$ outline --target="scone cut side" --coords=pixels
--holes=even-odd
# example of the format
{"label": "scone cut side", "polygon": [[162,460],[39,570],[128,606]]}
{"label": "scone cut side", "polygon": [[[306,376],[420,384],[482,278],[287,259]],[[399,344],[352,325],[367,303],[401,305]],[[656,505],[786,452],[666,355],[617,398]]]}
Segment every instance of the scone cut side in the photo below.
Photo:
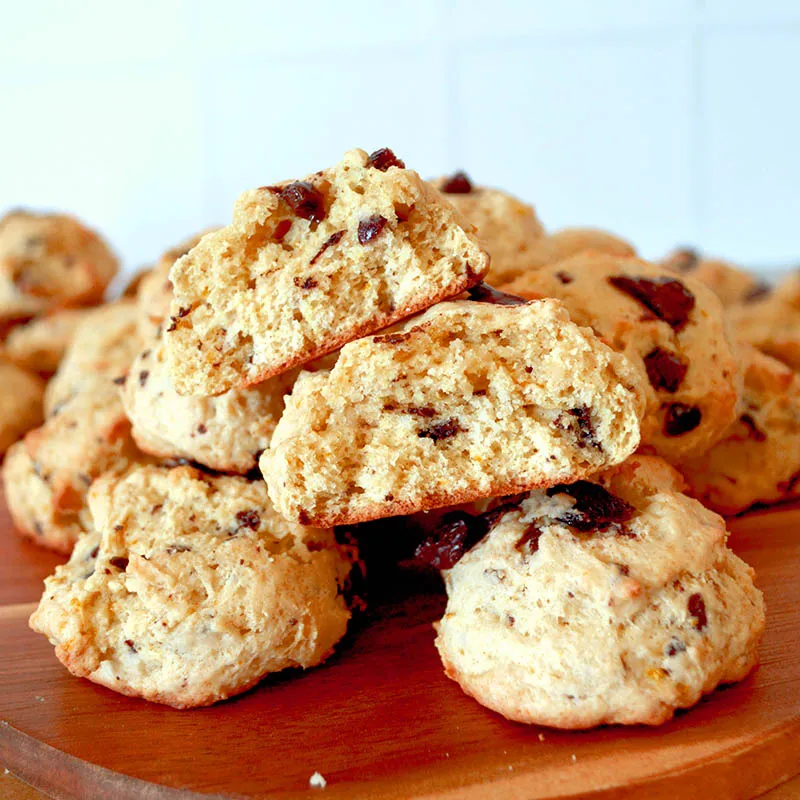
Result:
{"label": "scone cut side", "polygon": [[578,479],[625,459],[638,447],[642,401],[635,374],[626,360],[602,343],[591,332],[572,323],[559,301],[548,300],[512,306],[470,301],[443,303],[408,323],[402,331],[362,339],[344,347],[332,371],[300,376],[260,464],[274,504],[289,519],[326,526],[352,523],[496,496]]}
{"label": "scone cut side", "polygon": [[489,257],[479,245],[473,229],[437,191],[389,151],[351,150],[338,165],[298,181],[246,191],[236,202],[231,226],[209,234],[171,269],[174,296],[166,338],[171,378],[177,390],[183,394],[215,395],[235,387],[247,387],[333,351],[347,342],[382,329],[478,283],[489,268]]}

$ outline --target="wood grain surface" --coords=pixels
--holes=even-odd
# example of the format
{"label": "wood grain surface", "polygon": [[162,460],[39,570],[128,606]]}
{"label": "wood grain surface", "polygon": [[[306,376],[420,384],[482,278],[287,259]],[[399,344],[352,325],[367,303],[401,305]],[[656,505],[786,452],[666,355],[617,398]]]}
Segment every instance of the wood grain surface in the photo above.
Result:
{"label": "wood grain surface", "polygon": [[[243,696],[208,709],[180,712],[122,696],[69,675],[54,657],[50,644],[27,628],[27,619],[41,591],[41,580],[62,559],[19,541],[12,532],[4,507],[0,512],[0,764],[54,798],[178,798],[200,793],[229,797],[266,797],[665,798],[752,798],[800,773],[800,508],[760,513],[732,522],[731,546],[755,567],[769,607],[761,667],[743,683],[722,689],[660,728],[605,728],[576,734],[510,723],[476,704],[444,677],[433,644],[432,622],[442,612],[443,596],[426,583],[387,584],[375,599],[370,613],[329,664],[307,672],[277,675]],[[318,770],[328,781],[325,791],[309,789],[309,777]]]}

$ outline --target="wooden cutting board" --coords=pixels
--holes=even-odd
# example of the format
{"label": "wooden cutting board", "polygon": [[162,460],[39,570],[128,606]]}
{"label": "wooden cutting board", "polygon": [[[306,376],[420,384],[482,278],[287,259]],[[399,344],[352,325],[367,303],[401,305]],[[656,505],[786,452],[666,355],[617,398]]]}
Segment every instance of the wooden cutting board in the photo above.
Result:
{"label": "wooden cutting board", "polygon": [[[731,546],[755,567],[769,607],[761,667],[743,683],[722,689],[660,728],[606,728],[576,734],[514,724],[477,705],[444,677],[433,644],[432,621],[440,614],[444,600],[429,585],[387,589],[363,624],[329,663],[306,673],[275,676],[243,696],[208,709],[180,712],[123,696],[70,676],[55,658],[46,640],[28,630],[27,619],[41,591],[41,581],[60,559],[16,538],[4,507],[0,512],[0,762],[14,773],[56,798],[181,798],[199,792],[238,797],[392,798],[397,797],[533,798],[751,798],[800,772],[800,509],[756,513],[732,523]],[[309,789],[309,777],[318,771],[328,780],[326,790]]]}

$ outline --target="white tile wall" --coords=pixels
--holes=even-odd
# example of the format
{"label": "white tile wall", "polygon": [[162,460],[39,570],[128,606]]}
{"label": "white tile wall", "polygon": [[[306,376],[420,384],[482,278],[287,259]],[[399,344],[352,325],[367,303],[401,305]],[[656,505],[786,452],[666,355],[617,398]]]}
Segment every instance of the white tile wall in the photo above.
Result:
{"label": "white tile wall", "polygon": [[0,27],[0,210],[18,204],[73,209],[107,234],[132,268],[191,231],[228,220],[233,199],[242,189],[315,170],[335,160],[346,148],[390,146],[425,176],[465,167],[481,182],[504,186],[535,203],[547,225],[598,224],[634,238],[646,255],[656,256],[677,241],[693,242],[752,265],[768,267],[800,260],[797,133],[800,116],[794,96],[800,72],[800,1],[791,0],[406,0],[402,3],[257,0],[141,0],[134,4],[101,0],[30,0],[3,6]]}

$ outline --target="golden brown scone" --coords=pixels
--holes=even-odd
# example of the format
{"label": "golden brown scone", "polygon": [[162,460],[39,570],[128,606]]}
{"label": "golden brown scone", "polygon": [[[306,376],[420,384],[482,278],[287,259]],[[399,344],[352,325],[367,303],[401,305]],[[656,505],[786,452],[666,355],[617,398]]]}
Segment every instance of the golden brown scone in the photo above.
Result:
{"label": "golden brown scone", "polygon": [[27,370],[46,376],[55,373],[77,329],[92,311],[84,309],[60,309],[35,318],[25,324],[15,327],[9,334],[4,344],[3,350],[6,357],[14,363]]}
{"label": "golden brown scone", "polygon": [[23,210],[14,210],[0,219],[0,320],[6,320],[30,317],[58,306],[90,305],[101,301],[106,288],[117,271],[117,260],[101,237],[71,216],[60,214],[44,214]]}
{"label": "golden brown scone", "polygon": [[769,291],[769,287],[751,274],[727,261],[702,257],[695,249],[683,248],[674,251],[662,262],[664,266],[684,274],[690,274],[692,278],[703,283],[714,291],[725,307],[752,300]]}
{"label": "golden brown scone", "polygon": [[545,237],[545,231],[533,207],[498,189],[473,185],[468,176],[461,171],[451,176],[439,178],[431,182],[457,209],[468,222],[475,226],[480,240],[491,256],[491,269],[487,280],[494,285],[498,285],[539,264],[541,244]]}
{"label": "golden brown scone", "polygon": [[643,401],[635,373],[628,361],[598,340],[591,332],[572,323],[560,302],[551,300],[513,306],[467,301],[443,303],[410,322],[403,331],[358,340],[345,346],[331,371],[300,375],[260,465],[276,508],[289,519],[317,525],[346,524],[429,509],[578,479],[624,459],[637,448]]}
{"label": "golden brown scone", "polygon": [[15,365],[0,358],[0,432],[0,458],[24,434],[41,423],[43,416],[43,403],[44,385],[40,378]]}
{"label": "golden brown scone", "polygon": [[43,546],[69,555],[77,539],[89,529],[87,495],[92,481],[107,470],[122,471],[132,464],[145,458],[137,449],[130,435],[130,424],[124,414],[117,392],[113,390],[97,391],[76,394],[66,399],[56,413],[10,448],[3,465],[3,480],[8,508],[17,531]]}
{"label": "golden brown scone", "polygon": [[324,661],[344,634],[351,614],[343,594],[355,554],[352,548],[339,546],[332,532],[288,524],[272,509],[263,482],[236,477],[211,476],[188,467],[171,468],[139,467],[121,475],[104,476],[93,485],[90,500],[93,530],[80,540],[70,561],[46,580],[44,594],[29,623],[33,629],[46,635],[69,671],[119,692],[180,708],[205,706],[244,691],[268,674],[292,667],[309,668]]}
{"label": "golden brown scone", "polygon": [[753,583],[754,571],[726,547],[725,521],[682,493],[680,477],[658,458],[635,455],[629,461],[592,479],[517,498],[481,516],[454,519],[427,551],[448,554],[447,539],[469,530],[471,549],[444,572],[449,601],[435,640],[447,674],[480,703],[515,721],[572,729],[605,724],[660,724],[672,717],[676,709],[691,707],[720,684],[742,680],[755,667],[764,626],[763,597]]}
{"label": "golden brown scone", "polygon": [[720,303],[712,291],[699,282],[635,258],[622,258],[587,251],[572,258],[534,271],[505,286],[505,291],[528,298],[555,297],[563,301],[575,323],[589,326],[613,348],[627,357],[639,374],[648,405],[642,427],[642,443],[673,463],[703,452],[719,440],[736,417],[740,386],[738,365],[727,332]]}
{"label": "golden brown scone", "polygon": [[55,375],[47,385],[45,397],[45,414],[49,415],[74,394],[98,391],[98,387],[105,389],[110,380],[121,384],[140,346],[140,339],[137,332],[138,310],[136,303],[128,298],[87,311],[85,318],[78,326]]}
{"label": "golden brown scone", "polygon": [[785,364],[795,371],[800,371],[800,293],[797,276],[791,274],[777,286],[775,291],[759,295],[756,299],[730,307],[727,311],[729,322],[737,337]]}
{"label": "golden brown scone", "polygon": [[338,349],[344,343],[386,327],[478,283],[489,267],[489,257],[480,247],[472,229],[443,197],[386,149],[369,155],[353,149],[335,166],[302,180],[245,192],[236,202],[232,225],[207,236],[172,268],[173,297],[171,322],[165,333],[172,382],[181,394],[216,395],[235,387],[249,386]]}
{"label": "golden brown scone", "polygon": [[705,453],[682,463],[680,469],[687,481],[690,493],[710,508],[724,514],[737,514],[755,504],[772,504],[800,497],[800,375],[778,361],[747,345],[741,345],[740,356],[743,361],[744,383],[742,413],[720,441]]}

